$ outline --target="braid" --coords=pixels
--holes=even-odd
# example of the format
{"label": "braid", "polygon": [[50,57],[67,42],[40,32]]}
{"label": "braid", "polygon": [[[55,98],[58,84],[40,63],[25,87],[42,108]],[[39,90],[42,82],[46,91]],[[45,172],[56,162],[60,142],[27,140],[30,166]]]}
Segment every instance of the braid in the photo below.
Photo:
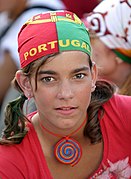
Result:
{"label": "braid", "polygon": [[[22,95],[21,95],[16,99],[12,101],[7,105],[5,113],[5,124],[6,126],[4,130],[2,136],[3,134],[3,138],[4,138],[10,141],[10,142],[7,143],[11,143],[12,140],[14,144],[15,143],[19,143],[25,135],[27,132],[25,126],[25,120],[27,120],[27,119],[24,115],[22,110],[25,100],[27,99],[23,93]],[[18,142],[17,139],[17,138],[19,138]]]}
{"label": "braid", "polygon": [[84,130],[84,135],[90,138],[91,139],[91,143],[96,143],[101,141],[102,137],[102,135],[100,127],[100,120],[102,117],[104,113],[104,109],[103,109],[102,105],[110,99],[113,95],[115,90],[115,86],[105,81],[97,81],[96,84],[96,88],[94,92],[92,94],[91,102],[87,110],[88,118],[88,120]]}

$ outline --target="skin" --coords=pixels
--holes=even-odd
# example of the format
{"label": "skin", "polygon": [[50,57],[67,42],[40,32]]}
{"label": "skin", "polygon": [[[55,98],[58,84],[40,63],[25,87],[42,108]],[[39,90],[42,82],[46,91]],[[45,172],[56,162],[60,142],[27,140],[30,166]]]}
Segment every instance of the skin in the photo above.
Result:
{"label": "skin", "polygon": [[93,51],[92,56],[93,61],[95,61],[98,66],[99,70],[99,77],[102,78],[106,79],[113,82],[119,87],[121,87],[127,78],[130,73],[131,69],[131,65],[125,62],[116,56],[116,54],[110,49],[98,38],[92,38],[91,42]]}
{"label": "skin", "polygon": [[[38,112],[33,116],[32,121],[41,145],[46,161],[51,172],[53,177],[58,179],[62,178],[65,179],[68,177],[69,179],[73,177],[77,179],[80,178],[87,178],[99,165],[102,157],[102,153],[103,149],[102,143],[91,145],[89,139],[83,136],[83,130],[84,126],[77,132],[70,136],[79,142],[82,147],[82,157],[79,163],[73,167],[69,165],[64,165],[57,161],[52,152],[53,147],[59,139],[66,135],[68,135],[77,129],[78,129],[87,116],[87,109],[89,105],[91,97],[91,93],[95,90],[94,86],[96,81],[97,75],[97,70],[95,64],[93,66],[90,70],[88,59],[88,55],[83,52],[77,51],[70,51],[68,52],[64,52],[54,57],[50,57],[43,66],[39,69],[37,83],[37,89],[35,92],[35,82],[34,75],[30,80],[19,70],[16,74],[16,79],[27,97],[29,93],[34,99],[38,110]],[[60,136],[55,136],[46,131],[41,128],[40,122],[47,129],[52,132]]]}
{"label": "skin", "polygon": [[23,9],[25,8],[26,4],[26,0],[18,0],[20,1],[14,0],[0,0],[0,12],[7,11],[10,19],[14,20]]}
{"label": "skin", "polygon": [[[6,93],[8,90],[16,72],[18,68],[15,63],[9,51],[5,51],[3,55],[3,59],[1,64],[0,62],[0,84],[2,84],[2,88],[0,88],[0,105],[1,105],[6,94]],[[26,0],[0,0],[0,12],[7,11],[8,13],[9,19],[13,20],[12,21],[16,19],[19,14],[25,9],[26,5]]]}

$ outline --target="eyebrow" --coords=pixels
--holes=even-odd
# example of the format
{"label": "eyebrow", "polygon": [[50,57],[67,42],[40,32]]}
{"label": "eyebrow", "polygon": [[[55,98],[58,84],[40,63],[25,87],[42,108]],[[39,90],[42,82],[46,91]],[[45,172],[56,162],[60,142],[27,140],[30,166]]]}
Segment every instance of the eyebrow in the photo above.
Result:
{"label": "eyebrow", "polygon": [[[38,72],[38,75],[45,74],[53,75],[57,75],[58,74],[54,71],[50,70],[42,70]],[[75,69],[70,73],[77,73],[81,71],[89,71],[90,68],[88,67],[83,67]]]}
{"label": "eyebrow", "polygon": [[56,72],[55,72],[51,70],[42,70],[38,72],[38,75],[45,74],[56,75]]}
{"label": "eyebrow", "polygon": [[81,71],[89,71],[90,68],[88,67],[80,67],[82,68],[78,68],[72,71],[72,73],[77,73]]}

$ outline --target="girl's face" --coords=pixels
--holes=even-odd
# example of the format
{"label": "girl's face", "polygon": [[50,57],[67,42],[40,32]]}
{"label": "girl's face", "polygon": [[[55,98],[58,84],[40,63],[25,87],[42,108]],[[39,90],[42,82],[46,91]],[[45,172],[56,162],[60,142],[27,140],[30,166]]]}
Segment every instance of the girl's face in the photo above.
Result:
{"label": "girl's face", "polygon": [[81,124],[86,117],[87,111],[91,98],[91,92],[94,91],[94,87],[96,79],[96,71],[95,64],[90,70],[88,55],[83,52],[77,51],[71,51],[69,52],[63,52],[55,57],[51,57],[47,60],[45,64],[41,66],[38,72],[37,83],[37,89],[35,92],[35,79],[36,78],[32,77],[31,82],[32,94],[33,94],[38,111],[40,120],[43,120],[43,125],[49,129],[54,128],[62,130],[65,129],[75,128]]}

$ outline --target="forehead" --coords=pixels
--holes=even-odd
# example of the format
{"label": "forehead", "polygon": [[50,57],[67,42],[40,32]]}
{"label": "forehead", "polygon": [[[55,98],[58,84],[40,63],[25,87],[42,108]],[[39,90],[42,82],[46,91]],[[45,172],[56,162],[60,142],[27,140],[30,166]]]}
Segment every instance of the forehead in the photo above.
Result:
{"label": "forehead", "polygon": [[41,66],[41,68],[48,68],[59,69],[59,70],[64,68],[66,70],[70,67],[74,67],[74,68],[78,66],[79,67],[85,65],[89,66],[89,57],[86,53],[79,51],[65,51],[67,52],[63,52],[52,57],[48,58],[44,64],[44,65]]}

